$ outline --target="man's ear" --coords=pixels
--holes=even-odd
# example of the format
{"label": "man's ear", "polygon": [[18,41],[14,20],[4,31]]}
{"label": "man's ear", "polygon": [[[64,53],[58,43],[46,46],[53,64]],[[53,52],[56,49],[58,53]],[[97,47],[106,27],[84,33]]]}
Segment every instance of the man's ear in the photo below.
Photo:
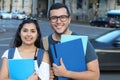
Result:
{"label": "man's ear", "polygon": [[70,24],[72,17],[70,15],[69,20],[69,24]]}

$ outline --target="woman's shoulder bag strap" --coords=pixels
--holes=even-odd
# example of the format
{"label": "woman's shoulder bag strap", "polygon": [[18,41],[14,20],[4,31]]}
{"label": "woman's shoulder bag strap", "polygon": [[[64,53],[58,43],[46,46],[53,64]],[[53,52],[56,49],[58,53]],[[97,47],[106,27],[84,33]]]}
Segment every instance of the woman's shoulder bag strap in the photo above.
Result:
{"label": "woman's shoulder bag strap", "polygon": [[39,67],[41,63],[43,58],[44,50],[43,49],[39,49],[38,52],[37,59],[38,67]]}
{"label": "woman's shoulder bag strap", "polygon": [[8,52],[8,59],[12,59],[14,55],[15,49],[16,48],[10,48]]}
{"label": "woman's shoulder bag strap", "polygon": [[[43,56],[44,50],[40,49],[39,49],[37,57],[38,68],[40,66]],[[10,48],[8,52],[8,59],[13,59],[15,50],[15,48]]]}

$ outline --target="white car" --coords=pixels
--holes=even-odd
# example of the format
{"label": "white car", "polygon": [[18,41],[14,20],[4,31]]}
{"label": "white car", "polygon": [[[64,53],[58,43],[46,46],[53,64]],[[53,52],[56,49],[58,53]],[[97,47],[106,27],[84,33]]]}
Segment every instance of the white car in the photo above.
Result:
{"label": "white car", "polygon": [[12,18],[13,19],[17,19],[17,16],[18,12],[11,12]]}
{"label": "white car", "polygon": [[1,10],[0,14],[0,18],[3,19],[11,19],[12,17],[11,13],[5,12],[4,11],[2,12]]}
{"label": "white car", "polygon": [[24,19],[28,17],[26,15],[22,13],[18,13],[16,18],[19,19]]}
{"label": "white car", "polygon": [[25,15],[25,14],[17,12],[11,12],[12,18],[13,19],[24,19],[28,17]]}

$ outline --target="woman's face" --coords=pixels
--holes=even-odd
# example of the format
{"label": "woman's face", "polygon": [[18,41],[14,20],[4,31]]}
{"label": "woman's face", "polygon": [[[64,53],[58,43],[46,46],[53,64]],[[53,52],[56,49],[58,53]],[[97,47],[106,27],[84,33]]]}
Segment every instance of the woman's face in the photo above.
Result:
{"label": "woman's face", "polygon": [[35,42],[38,36],[37,30],[36,27],[34,23],[28,23],[24,24],[20,32],[21,39],[22,41],[22,46],[23,44],[26,45],[34,45]]}

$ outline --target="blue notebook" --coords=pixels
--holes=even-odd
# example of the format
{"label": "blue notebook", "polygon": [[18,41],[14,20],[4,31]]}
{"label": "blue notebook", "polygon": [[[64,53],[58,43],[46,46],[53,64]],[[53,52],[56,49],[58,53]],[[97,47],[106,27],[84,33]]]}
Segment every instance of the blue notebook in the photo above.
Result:
{"label": "blue notebook", "polygon": [[28,78],[29,76],[33,74],[34,70],[34,60],[32,59],[8,59],[8,66],[10,77],[10,79],[17,80],[24,80]]}
{"label": "blue notebook", "polygon": [[[66,68],[71,71],[79,72],[86,71],[86,63],[85,59],[83,46],[82,41],[81,39],[76,39],[74,40],[68,41],[63,43],[59,43],[54,45],[50,45],[50,49],[51,49],[54,62],[55,63],[58,65],[60,65],[60,59],[62,56],[62,59],[64,63]],[[62,77],[58,77],[58,80],[70,80],[68,78]]]}

